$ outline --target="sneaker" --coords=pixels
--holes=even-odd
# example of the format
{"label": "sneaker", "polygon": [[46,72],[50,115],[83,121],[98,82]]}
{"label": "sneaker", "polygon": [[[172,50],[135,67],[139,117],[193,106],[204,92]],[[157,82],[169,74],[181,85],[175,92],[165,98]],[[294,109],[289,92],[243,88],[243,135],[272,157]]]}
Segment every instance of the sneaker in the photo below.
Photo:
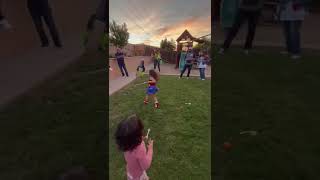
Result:
{"label": "sneaker", "polygon": [[245,49],[247,50],[244,50],[244,54],[247,55],[249,55],[249,50]]}
{"label": "sneaker", "polygon": [[301,58],[301,55],[293,55],[292,54],[291,59],[296,60]]}
{"label": "sneaker", "polygon": [[206,79],[202,79],[200,80],[204,80]]}
{"label": "sneaker", "polygon": [[223,55],[225,51],[225,50],[226,49],[220,48],[218,52],[218,54],[219,54]]}
{"label": "sneaker", "polygon": [[179,78],[180,79],[181,79],[180,75]]}
{"label": "sneaker", "polygon": [[159,103],[157,103],[159,102],[155,103],[155,108],[159,108]]}

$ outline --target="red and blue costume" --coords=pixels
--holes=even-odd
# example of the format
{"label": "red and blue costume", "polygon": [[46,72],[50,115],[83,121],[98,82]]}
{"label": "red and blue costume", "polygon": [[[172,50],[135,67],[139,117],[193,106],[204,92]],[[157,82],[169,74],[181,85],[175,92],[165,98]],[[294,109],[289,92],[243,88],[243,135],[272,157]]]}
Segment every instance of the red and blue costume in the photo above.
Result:
{"label": "red and blue costume", "polygon": [[148,80],[148,84],[147,93],[149,95],[153,95],[157,93],[158,89],[156,86],[156,82],[151,80]]}

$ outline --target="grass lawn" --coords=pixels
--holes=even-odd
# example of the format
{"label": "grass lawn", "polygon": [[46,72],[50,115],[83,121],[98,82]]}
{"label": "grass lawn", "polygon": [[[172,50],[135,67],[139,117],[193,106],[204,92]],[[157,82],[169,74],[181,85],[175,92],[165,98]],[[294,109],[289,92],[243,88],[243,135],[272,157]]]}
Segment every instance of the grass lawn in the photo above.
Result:
{"label": "grass lawn", "polygon": [[[118,123],[123,119],[134,113],[141,117],[145,126],[145,130],[151,128],[150,136],[154,141],[154,155],[151,167],[147,173],[151,179],[158,180],[199,179],[203,180],[210,179],[211,171],[211,111],[211,80],[203,81],[196,78],[184,79],[179,79],[175,76],[161,76],[159,83],[160,90],[158,94],[160,105],[160,109],[154,109],[152,102],[147,105],[142,104],[145,93],[146,85],[133,85],[148,80],[145,78],[136,80],[125,88],[119,91],[110,97],[109,102],[109,167],[110,179],[115,180],[117,179],[122,180],[126,178],[125,161],[122,153],[117,150],[114,138],[114,133]],[[186,105],[189,101],[192,105]]]}
{"label": "grass lawn", "polygon": [[86,74],[85,72],[91,71],[105,67],[105,61],[101,54],[94,53],[92,54],[84,55],[78,60],[60,73],[26,93],[10,104],[0,114],[0,179],[5,180],[55,180],[57,175],[74,166],[83,166],[88,168],[95,178],[102,179],[107,176],[106,168],[107,134],[107,115],[106,107],[107,97],[107,73]]}
{"label": "grass lawn", "polygon": [[[279,50],[261,48],[257,52],[246,56],[238,49],[233,49],[223,56],[218,56],[214,65],[215,69],[214,75],[213,112],[213,162],[214,180],[309,180],[320,179],[319,165],[320,161],[320,144],[317,139],[320,135],[320,118],[319,103],[320,81],[320,54],[313,52],[307,52],[300,62],[295,62],[287,57],[279,55]],[[226,140],[233,144],[233,148],[228,152],[223,151],[221,147]],[[259,132],[256,136],[238,134],[245,130],[254,130]]]}

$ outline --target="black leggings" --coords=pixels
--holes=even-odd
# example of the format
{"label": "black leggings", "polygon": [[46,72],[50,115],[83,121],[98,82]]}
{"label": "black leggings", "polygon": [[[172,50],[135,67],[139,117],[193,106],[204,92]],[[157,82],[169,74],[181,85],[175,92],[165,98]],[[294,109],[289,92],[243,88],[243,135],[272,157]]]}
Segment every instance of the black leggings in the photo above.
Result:
{"label": "black leggings", "polygon": [[154,68],[155,70],[157,66],[160,73],[160,61],[158,60],[154,60]]}
{"label": "black leggings", "polygon": [[180,75],[180,77],[182,77],[186,70],[187,68],[188,70],[187,77],[189,77],[192,67],[192,64],[185,64],[183,69]]}

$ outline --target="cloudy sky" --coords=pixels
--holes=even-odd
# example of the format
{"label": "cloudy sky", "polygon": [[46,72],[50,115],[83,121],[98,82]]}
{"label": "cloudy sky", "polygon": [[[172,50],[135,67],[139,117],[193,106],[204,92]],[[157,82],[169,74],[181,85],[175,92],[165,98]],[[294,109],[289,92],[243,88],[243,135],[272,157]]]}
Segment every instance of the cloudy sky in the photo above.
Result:
{"label": "cloudy sky", "polygon": [[130,34],[129,43],[136,44],[143,43],[155,46],[160,46],[160,41],[165,38],[176,40],[181,33],[186,29],[195,37],[206,35],[211,33],[211,0],[109,0],[109,21],[115,20],[118,23],[126,23]]}

